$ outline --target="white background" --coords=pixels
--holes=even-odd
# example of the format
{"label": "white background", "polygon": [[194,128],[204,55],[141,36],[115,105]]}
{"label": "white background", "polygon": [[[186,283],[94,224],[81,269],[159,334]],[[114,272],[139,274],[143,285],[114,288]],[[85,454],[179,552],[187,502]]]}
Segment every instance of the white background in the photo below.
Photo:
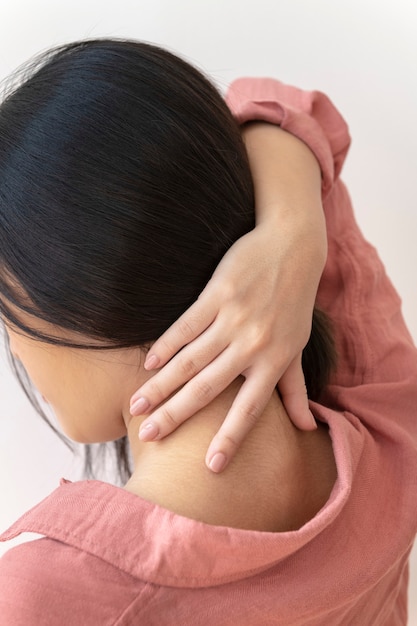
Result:
{"label": "white background", "polygon": [[[417,182],[417,5],[415,0],[345,0],[210,0],[206,2],[195,0],[83,0],[61,1],[0,0],[0,78],[4,77],[33,54],[52,45],[82,38],[100,36],[130,37],[158,43],[179,53],[208,73],[224,88],[232,78],[243,75],[270,75],[307,89],[318,88],[330,96],[349,122],[353,143],[343,176],[350,188],[359,221],[369,239],[376,245],[403,300],[405,317],[413,335],[417,340],[417,203],[415,189]],[[42,423],[25,400],[3,361],[0,365],[0,530],[56,487],[61,476],[73,479],[79,478],[79,464]],[[417,625],[417,558],[415,553],[410,592],[410,625]]]}

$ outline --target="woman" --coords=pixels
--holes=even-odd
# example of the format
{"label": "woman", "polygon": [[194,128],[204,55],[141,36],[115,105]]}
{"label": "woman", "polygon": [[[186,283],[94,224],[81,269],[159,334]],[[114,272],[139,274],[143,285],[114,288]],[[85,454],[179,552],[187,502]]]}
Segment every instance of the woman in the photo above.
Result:
{"label": "woman", "polygon": [[[147,424],[144,412],[131,417],[129,398],[139,384],[150,409],[155,403],[152,376],[142,364],[151,344],[197,298],[225,251],[254,226],[252,179],[238,128],[213,88],[192,68],[158,48],[127,42],[96,41],[67,46],[53,55],[5,100],[0,113],[1,159],[1,305],[11,349],[56,413],[66,434],[85,443],[118,440],[128,433],[135,467],[123,490],[97,481],[66,483],[1,536],[3,541],[29,529],[46,537],[13,549],[2,559],[0,611],[4,623],[289,624],[406,623],[406,563],[416,529],[416,451],[414,410],[417,355],[399,314],[399,303],[377,258],[357,230],[346,191],[337,177],[349,142],[344,122],[324,95],[304,93],[272,81],[237,81],[227,101],[239,122],[259,119],[283,126],[306,141],[320,160],[330,253],[316,301],[334,322],[339,364],[329,386],[325,384],[333,363],[332,343],[325,317],[316,311],[311,338],[304,354],[304,372],[318,428],[303,433],[292,425],[280,396],[274,391],[257,422],[225,471],[217,475],[206,468],[202,456],[242,387],[242,379],[231,380],[215,400],[210,389],[200,397],[197,414],[166,439],[145,443],[138,438],[139,427]],[[244,129],[261,218],[253,234],[269,243],[264,220],[276,192],[268,177],[265,184],[259,145],[287,142],[285,154],[301,160],[314,213],[319,205],[320,172],[310,151],[277,129],[254,126]]]}

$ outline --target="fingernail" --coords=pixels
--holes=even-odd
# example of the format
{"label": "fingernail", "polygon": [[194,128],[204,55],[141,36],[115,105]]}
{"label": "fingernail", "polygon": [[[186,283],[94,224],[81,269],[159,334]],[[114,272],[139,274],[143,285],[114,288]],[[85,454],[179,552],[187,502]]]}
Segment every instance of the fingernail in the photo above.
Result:
{"label": "fingernail", "polygon": [[155,355],[148,355],[146,359],[144,364],[144,368],[147,370],[151,370],[155,368],[156,368],[159,363],[159,358]]}
{"label": "fingernail", "polygon": [[159,432],[158,428],[155,424],[151,422],[146,422],[148,423],[142,425],[139,431],[139,439],[142,441],[152,441],[158,436]]}
{"label": "fingernail", "polygon": [[309,411],[311,419],[312,427],[313,425],[314,429],[317,429],[318,427],[317,423],[311,411]]}
{"label": "fingernail", "polygon": [[212,458],[209,464],[209,467],[213,472],[218,473],[222,471],[225,466],[227,462],[227,458],[226,457],[223,453],[219,452],[212,457]]}
{"label": "fingernail", "polygon": [[150,405],[147,399],[143,397],[141,397],[135,401],[130,407],[130,411],[131,415],[140,415],[146,412],[150,407]]}

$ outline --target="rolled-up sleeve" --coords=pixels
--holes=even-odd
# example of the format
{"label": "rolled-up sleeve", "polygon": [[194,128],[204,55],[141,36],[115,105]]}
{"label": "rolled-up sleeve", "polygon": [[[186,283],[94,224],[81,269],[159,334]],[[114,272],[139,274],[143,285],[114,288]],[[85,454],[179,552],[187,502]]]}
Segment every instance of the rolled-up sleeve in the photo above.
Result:
{"label": "rolled-up sleeve", "polygon": [[278,125],[303,141],[315,155],[320,165],[322,174],[322,193],[325,198],[339,175],[350,144],[350,137],[347,124],[337,109],[328,97],[319,91],[305,91],[271,78],[239,78],[231,84],[226,94],[226,102],[238,123],[242,124],[252,121],[262,121]]}

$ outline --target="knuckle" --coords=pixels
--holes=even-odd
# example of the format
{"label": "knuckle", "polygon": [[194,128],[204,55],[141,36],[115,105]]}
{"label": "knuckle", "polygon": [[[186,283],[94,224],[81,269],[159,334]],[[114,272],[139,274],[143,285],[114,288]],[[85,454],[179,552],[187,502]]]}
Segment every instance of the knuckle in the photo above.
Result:
{"label": "knuckle", "polygon": [[188,380],[194,376],[198,371],[198,368],[195,362],[191,359],[187,358],[182,358],[184,359],[181,359],[178,366],[180,370],[184,377]]}
{"label": "knuckle", "polygon": [[186,340],[188,340],[192,335],[193,337],[193,329],[189,322],[185,319],[181,319],[179,320],[178,321],[178,331],[181,336]]}
{"label": "knuckle", "polygon": [[147,382],[146,395],[147,399],[155,404],[160,402],[165,396],[159,384],[152,379]]}
{"label": "knuckle", "polygon": [[215,282],[217,290],[217,294],[221,302],[230,302],[234,303],[236,298],[237,288],[236,283],[229,279],[225,280],[223,277],[223,280],[219,280]]}
{"label": "knuckle", "polygon": [[223,438],[222,447],[227,447],[229,453],[233,453],[233,452],[237,451],[241,443],[241,441],[232,434],[234,433],[228,433],[223,435]]}
{"label": "knuckle", "polygon": [[212,386],[206,382],[200,381],[196,383],[194,389],[194,393],[197,398],[200,402],[208,402],[214,396],[214,392]]}
{"label": "knuckle", "polygon": [[240,413],[241,419],[245,424],[246,427],[250,429],[256,425],[262,412],[260,406],[255,402],[250,402],[240,409]]}
{"label": "knuckle", "polygon": [[161,344],[163,350],[167,353],[171,354],[174,350],[173,344],[167,339],[165,337],[161,337],[159,341],[160,341],[160,346]]}
{"label": "knuckle", "polygon": [[176,429],[180,424],[181,423],[175,416],[168,408],[163,408],[161,414],[161,416],[165,423],[171,431],[172,430]]}
{"label": "knuckle", "polygon": [[268,347],[272,337],[271,333],[268,326],[263,324],[257,324],[252,327],[250,334],[250,342],[252,346],[252,349],[256,351]]}

